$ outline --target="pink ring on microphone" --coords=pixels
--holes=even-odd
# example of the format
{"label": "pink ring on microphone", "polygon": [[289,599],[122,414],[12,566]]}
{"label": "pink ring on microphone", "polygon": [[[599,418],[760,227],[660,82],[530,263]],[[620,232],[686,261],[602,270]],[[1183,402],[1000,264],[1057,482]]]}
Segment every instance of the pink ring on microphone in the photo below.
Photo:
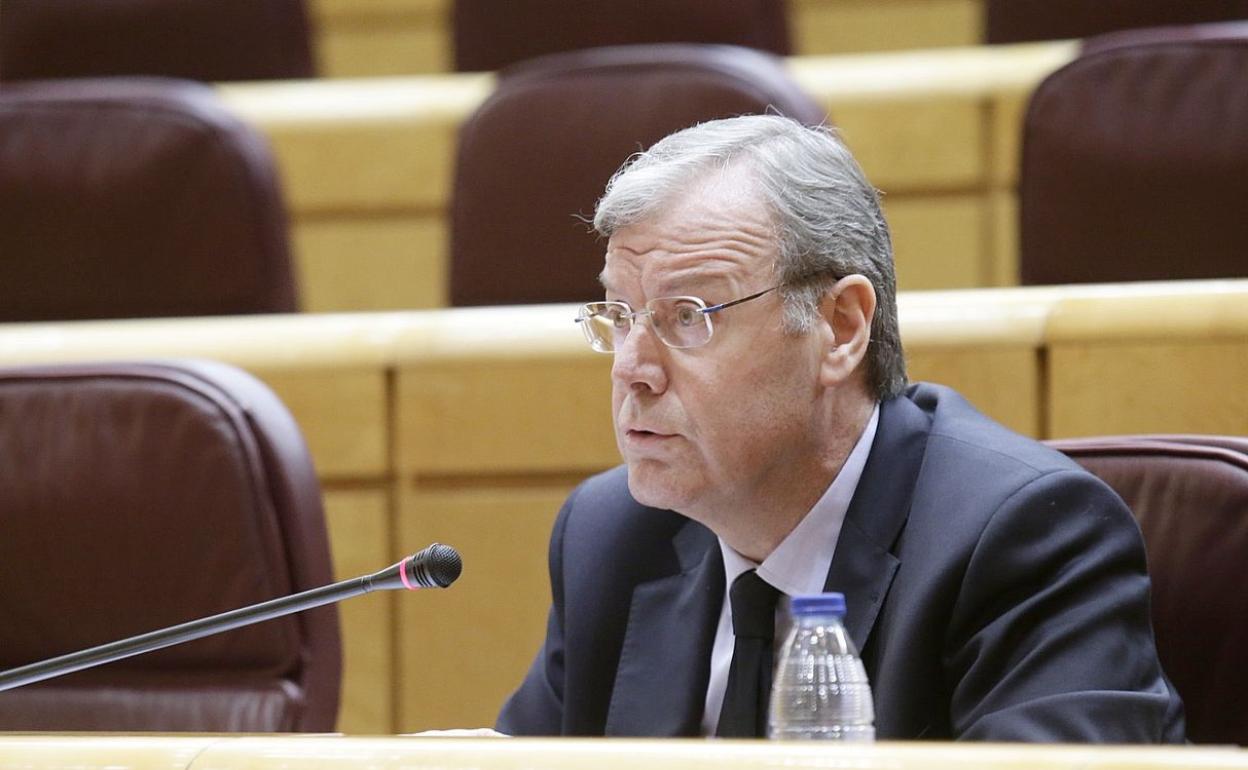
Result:
{"label": "pink ring on microphone", "polygon": [[407,572],[407,568],[413,557],[409,556],[400,563],[400,575],[402,582],[406,589],[411,590],[416,590],[420,587],[412,584],[409,580]]}

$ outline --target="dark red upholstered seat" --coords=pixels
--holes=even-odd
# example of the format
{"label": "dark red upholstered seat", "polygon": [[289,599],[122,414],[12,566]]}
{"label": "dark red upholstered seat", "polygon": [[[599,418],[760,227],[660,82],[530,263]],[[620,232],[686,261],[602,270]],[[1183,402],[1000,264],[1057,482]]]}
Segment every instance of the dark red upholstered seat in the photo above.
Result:
{"label": "dark red upholstered seat", "polygon": [[159,75],[212,82],[313,77],[315,73],[309,22],[304,0],[3,0],[0,9],[0,81],[124,75]]}
{"label": "dark red upholstered seat", "polygon": [[1234,743],[1248,746],[1248,704],[1242,695],[1248,688],[1248,544],[1248,439],[1222,436],[1129,436],[1050,441],[1050,445],[1064,452],[1113,487],[1134,512],[1143,532],[1153,584],[1152,611],[1159,652],[1166,671],[1184,700],[1189,740],[1200,743]]}
{"label": "dark red upholstered seat", "polygon": [[0,87],[0,321],[59,320],[284,312],[296,310],[296,293],[285,211],[269,147],[259,134],[226,111],[209,87],[193,82],[161,79],[85,79],[25,83]]}
{"label": "dark red upholstered seat", "polygon": [[1046,78],[1034,92],[1025,118],[1019,190],[1021,282],[1036,284],[1248,276],[1248,230],[1244,216],[1248,186],[1248,22],[1119,33],[1088,42],[1088,52]]}
{"label": "dark red upholstered seat", "polygon": [[597,280],[604,248],[581,217],[589,219],[610,175],[633,153],[682,128],[711,119],[773,110],[814,125],[826,119],[826,112],[797,86],[776,56],[749,49],[727,46],[669,44],[602,48],[545,57],[504,70],[495,91],[461,128],[452,206],[451,303],[469,305],[586,301],[602,294]]}
{"label": "dark red upholstered seat", "polygon": [[[4,670],[321,585],[332,581],[329,549],[319,487],[301,434],[290,414],[267,387],[238,369],[217,363],[184,361],[30,367],[0,370],[0,618],[0,669]],[[324,607],[0,693],[0,730],[215,731],[328,731],[334,728],[339,697],[341,654],[336,609]]]}
{"label": "dark red upholstered seat", "polygon": [[455,66],[458,71],[494,71],[522,60],[553,53],[597,47],[657,43],[713,43],[745,46],[784,55],[791,53],[785,0],[626,0],[464,0],[456,0],[451,4]]}
{"label": "dark red upholstered seat", "polygon": [[1157,26],[1190,24],[1248,18],[1248,0],[985,0],[986,42],[995,44],[1088,37],[1118,30]]}

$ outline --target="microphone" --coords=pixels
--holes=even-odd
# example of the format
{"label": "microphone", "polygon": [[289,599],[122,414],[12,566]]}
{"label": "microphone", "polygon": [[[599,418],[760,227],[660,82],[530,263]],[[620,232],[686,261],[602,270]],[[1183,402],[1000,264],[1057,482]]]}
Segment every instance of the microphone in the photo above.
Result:
{"label": "microphone", "polygon": [[[457,551],[450,546],[434,543],[421,551],[383,570],[355,579],[364,583],[362,594],[377,589],[386,590],[402,589],[413,590],[424,588],[445,588],[455,581],[462,573],[462,560]],[[349,584],[354,581],[342,581]]]}
{"label": "microphone", "polygon": [[167,647],[342,600],[376,590],[444,588],[452,584],[462,573],[462,561],[457,551],[450,546],[435,543],[397,563],[377,572],[143,634],[0,672],[0,691],[6,690]]}

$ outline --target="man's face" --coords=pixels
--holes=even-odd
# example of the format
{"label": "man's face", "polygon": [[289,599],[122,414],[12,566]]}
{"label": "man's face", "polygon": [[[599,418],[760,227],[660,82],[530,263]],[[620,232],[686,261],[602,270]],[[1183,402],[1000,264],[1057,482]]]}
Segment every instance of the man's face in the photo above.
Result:
{"label": "man's face", "polygon": [[[817,335],[790,335],[782,330],[782,300],[776,291],[757,299],[711,315],[715,331],[708,345],[689,349],[669,349],[655,334],[649,319],[639,320],[616,352],[612,370],[613,406],[617,443],[629,469],[629,490],[641,503],[679,511],[710,526],[742,509],[759,507],[810,468],[813,437],[812,416],[819,393]],[[653,218],[616,231],[609,241],[603,278],[607,299],[624,301],[639,310],[652,298],[678,295],[697,296],[712,306],[772,287],[777,250],[770,219],[745,170],[729,168],[676,198]]]}

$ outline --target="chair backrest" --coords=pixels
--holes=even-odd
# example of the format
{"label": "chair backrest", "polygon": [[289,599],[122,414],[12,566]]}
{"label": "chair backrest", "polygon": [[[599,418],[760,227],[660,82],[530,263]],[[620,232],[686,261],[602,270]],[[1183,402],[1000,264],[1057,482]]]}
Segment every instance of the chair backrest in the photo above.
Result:
{"label": "chair backrest", "polygon": [[1159,653],[1165,670],[1183,698],[1189,739],[1195,742],[1248,744],[1248,703],[1242,695],[1248,688],[1248,567],[1248,439],[1216,436],[1132,436],[1048,441],[1109,484],[1133,510],[1143,532],[1153,584],[1152,611]]}
{"label": "chair backrest", "polygon": [[1248,39],[1248,23],[1116,33],[1104,41],[1089,41],[1086,54],[1048,76],[1034,92],[1025,118],[1019,187],[1021,279],[1024,284],[1043,284],[1248,276],[1248,230],[1243,223],[1248,191]]}
{"label": "chair backrest", "polygon": [[597,47],[657,43],[714,43],[745,46],[784,55],[791,53],[785,0],[629,0],[507,0],[454,0],[452,21],[455,63],[457,71],[493,71],[523,60],[553,53]]}
{"label": "chair backrest", "polygon": [[1248,0],[985,0],[985,41],[992,44],[1088,37],[1117,30],[1166,25],[1192,24],[1248,18]]}
{"label": "chair backrest", "polygon": [[209,87],[188,81],[107,79],[33,82],[0,87],[0,322],[283,312],[296,310],[294,274],[288,244],[286,215],[271,154],[262,136],[226,111]]}
{"label": "chair backrest", "polygon": [[158,75],[210,82],[313,77],[315,73],[309,22],[304,0],[3,0],[0,9],[0,81],[124,75]]}
{"label": "chair backrest", "polygon": [[[326,584],[333,578],[318,481],[296,423],[271,390],[249,375],[225,364],[183,361],[26,367],[0,370],[0,635],[0,669],[7,669]],[[331,605],[0,693],[0,730],[219,731],[329,731],[335,724],[342,673],[337,612]]]}
{"label": "chair backrest", "polygon": [[468,305],[584,301],[602,294],[597,280],[603,248],[586,223],[611,174],[632,154],[676,130],[710,119],[774,110],[812,125],[826,119],[826,112],[792,80],[777,57],[754,50],[728,46],[669,44],[613,47],[551,55],[504,70],[495,91],[461,128],[452,203],[451,262],[451,304]]}

